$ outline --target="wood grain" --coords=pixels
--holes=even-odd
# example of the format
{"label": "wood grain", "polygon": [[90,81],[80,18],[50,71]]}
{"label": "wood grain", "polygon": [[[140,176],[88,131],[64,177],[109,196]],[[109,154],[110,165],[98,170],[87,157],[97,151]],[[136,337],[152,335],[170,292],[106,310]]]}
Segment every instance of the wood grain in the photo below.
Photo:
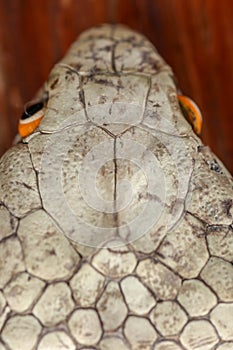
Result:
{"label": "wood grain", "polygon": [[197,102],[203,113],[204,118],[203,139],[225,163],[233,174],[233,119],[232,98],[231,94],[233,90],[233,4],[232,0],[121,0],[0,0],[0,155],[9,147],[17,130],[17,122],[22,112],[24,104],[32,98],[34,94],[46,78],[53,64],[62,57],[71,43],[81,31],[91,26],[106,22],[122,22],[142,32],[148,36],[168,63],[173,67],[182,90]]}

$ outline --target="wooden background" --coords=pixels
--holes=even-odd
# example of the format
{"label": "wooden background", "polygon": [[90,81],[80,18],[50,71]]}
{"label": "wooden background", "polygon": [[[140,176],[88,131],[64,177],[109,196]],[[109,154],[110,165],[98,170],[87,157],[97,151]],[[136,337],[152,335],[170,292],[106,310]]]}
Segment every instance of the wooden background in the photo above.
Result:
{"label": "wooden background", "polygon": [[205,143],[208,143],[233,174],[233,106],[233,4],[233,0],[91,0],[0,0],[0,156],[10,145],[17,129],[17,121],[21,114],[25,103],[30,100],[47,76],[54,63],[63,56],[70,44],[81,31],[91,26],[104,22],[116,21],[124,23],[142,32],[150,38],[167,62],[173,67],[182,90],[196,101],[203,112],[204,122],[202,137]]}

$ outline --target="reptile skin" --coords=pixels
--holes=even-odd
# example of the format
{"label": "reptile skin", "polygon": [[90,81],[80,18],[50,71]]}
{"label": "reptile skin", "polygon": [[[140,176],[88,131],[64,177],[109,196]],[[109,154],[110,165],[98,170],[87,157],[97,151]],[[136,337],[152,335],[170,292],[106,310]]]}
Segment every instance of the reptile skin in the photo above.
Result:
{"label": "reptile skin", "polygon": [[204,146],[182,114],[177,98],[177,89],[172,71],[145,37],[123,26],[104,25],[84,32],[71,47],[67,54],[53,69],[38,98],[46,97],[44,118],[35,132],[11,148],[0,160],[0,350],[181,350],[233,350],[233,183],[231,175],[208,147]]}

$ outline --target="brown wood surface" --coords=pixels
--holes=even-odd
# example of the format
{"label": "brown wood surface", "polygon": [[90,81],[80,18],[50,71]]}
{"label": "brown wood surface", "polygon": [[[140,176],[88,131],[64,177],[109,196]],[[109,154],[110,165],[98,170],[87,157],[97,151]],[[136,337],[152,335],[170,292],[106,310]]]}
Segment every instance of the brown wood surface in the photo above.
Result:
{"label": "brown wood surface", "polygon": [[46,78],[53,64],[62,57],[71,43],[80,32],[89,27],[100,23],[113,21],[125,23],[147,35],[174,70],[182,90],[197,102],[203,113],[204,118],[203,139],[225,163],[233,174],[233,113],[232,109],[233,95],[233,0],[87,0],[0,0],[0,155],[9,147],[16,132],[18,119],[22,112],[24,104],[32,98],[34,94]]}

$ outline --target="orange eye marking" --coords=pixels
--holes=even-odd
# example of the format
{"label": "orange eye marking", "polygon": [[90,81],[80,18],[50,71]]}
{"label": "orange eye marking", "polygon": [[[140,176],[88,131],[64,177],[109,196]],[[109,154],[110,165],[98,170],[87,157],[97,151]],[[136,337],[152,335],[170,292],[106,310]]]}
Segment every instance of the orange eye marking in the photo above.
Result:
{"label": "orange eye marking", "polygon": [[44,108],[43,110],[44,105],[43,102],[38,102],[34,104],[33,104],[26,109],[22,115],[19,121],[18,127],[18,131],[22,138],[30,135],[39,125],[41,121],[44,116]]}
{"label": "orange eye marking", "polygon": [[198,135],[201,133],[203,119],[202,121],[202,115],[197,105],[190,98],[183,95],[177,95],[178,100],[183,111],[188,120],[191,124],[192,125],[194,130]]}
{"label": "orange eye marking", "polygon": [[21,137],[25,137],[30,135],[39,125],[42,119],[43,119],[43,115],[36,119],[31,121],[23,122],[23,120],[20,120],[18,126],[18,131]]}

